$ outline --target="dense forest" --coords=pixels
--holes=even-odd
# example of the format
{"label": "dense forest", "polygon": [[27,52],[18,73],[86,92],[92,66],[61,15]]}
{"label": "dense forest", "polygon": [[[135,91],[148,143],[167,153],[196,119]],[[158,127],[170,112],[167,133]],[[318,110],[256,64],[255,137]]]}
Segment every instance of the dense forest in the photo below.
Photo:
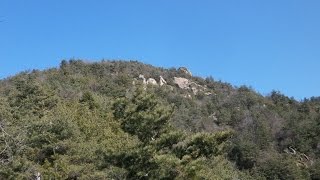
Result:
{"label": "dense forest", "polygon": [[224,82],[218,81],[212,77],[202,78],[194,76],[185,68],[160,68],[134,61],[113,61],[87,62],[79,60],[63,60],[58,68],[53,68],[42,71],[36,70],[23,72],[0,81],[0,179],[193,179],[234,180],[238,179],[267,180],[320,179],[320,97],[314,97],[300,101],[286,96],[277,91],[270,92],[266,97],[246,86],[236,87]]}

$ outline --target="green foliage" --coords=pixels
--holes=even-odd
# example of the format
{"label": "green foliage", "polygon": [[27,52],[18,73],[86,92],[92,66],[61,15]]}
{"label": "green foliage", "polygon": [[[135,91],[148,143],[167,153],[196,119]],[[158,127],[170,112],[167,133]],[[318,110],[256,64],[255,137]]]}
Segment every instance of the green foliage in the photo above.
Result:
{"label": "green foliage", "polygon": [[168,125],[168,121],[172,113],[170,109],[161,104],[161,102],[155,99],[154,95],[150,95],[145,93],[139,90],[131,99],[120,99],[115,103],[113,107],[114,111],[114,117],[120,121],[122,129],[130,134],[138,136],[138,137],[142,142],[146,143],[150,141],[159,137],[166,129]]}
{"label": "green foliage", "polygon": [[169,109],[165,109],[162,103],[154,97],[154,96],[138,90],[131,98],[120,99],[115,102],[113,108],[115,118],[121,121],[121,128],[126,132],[133,135],[137,135],[139,139],[143,144],[139,144],[133,149],[109,154],[105,154],[105,161],[110,163],[111,166],[117,166],[125,169],[128,173],[126,177],[129,179],[160,179],[189,178],[193,178],[200,177],[197,170],[202,170],[207,167],[202,163],[207,159],[213,158],[216,156],[223,154],[228,140],[232,133],[228,131],[213,133],[199,133],[189,136],[184,133],[169,127],[167,123],[172,113]]}
{"label": "green foliage", "polygon": [[258,155],[258,151],[257,147],[254,143],[246,141],[241,141],[236,144],[234,144],[230,152],[229,153],[229,158],[234,161],[235,161],[239,169],[249,169],[253,168],[256,163]]}
{"label": "green foliage", "polygon": [[17,115],[16,113],[16,118],[19,118],[20,115],[24,116],[28,114],[31,115],[35,115],[40,117],[44,116],[46,112],[52,109],[57,103],[57,99],[54,95],[50,90],[46,90],[42,85],[37,82],[35,78],[31,76],[33,74],[29,74],[26,78],[19,78],[18,76],[18,79],[14,81],[15,87],[16,87],[10,96],[9,100],[10,104],[11,107],[16,109]]}
{"label": "green foliage", "polygon": [[275,179],[280,180],[297,179],[301,180],[305,179],[309,179],[309,175],[307,171],[305,169],[298,166],[297,165],[295,161],[286,155],[268,154],[270,155],[265,155],[268,157],[264,157],[263,161],[259,162],[257,168],[256,166],[255,173],[256,173],[261,176],[268,180],[273,180]]}
{"label": "green foliage", "polygon": [[176,146],[174,149],[174,153],[180,158],[183,158],[183,156],[189,156],[194,159],[201,157],[208,157],[215,156],[219,155],[223,153],[225,149],[225,142],[231,137],[232,133],[228,131],[222,131],[224,132],[212,133],[198,133],[193,135],[189,138],[187,138]]}
{"label": "green foliage", "polygon": [[[34,179],[39,172],[42,179],[245,179],[319,179],[320,131],[320,97],[314,97],[297,101],[276,91],[265,97],[255,92],[252,88],[244,86],[236,88],[227,83],[216,81],[211,77],[204,79],[187,75],[174,68],[168,69],[158,68],[135,61],[105,61],[90,63],[79,60],[62,60],[59,68],[54,68],[43,71],[34,70],[30,72],[23,72],[15,76],[0,81],[0,179]],[[195,95],[190,91],[178,88],[173,81],[174,77],[184,77],[201,86],[209,93],[201,92]],[[158,81],[160,75],[168,82],[162,86],[149,85],[145,87],[138,78],[140,74]]]}
{"label": "green foliage", "polygon": [[310,171],[310,175],[312,180],[316,180],[320,179],[320,164],[318,160],[316,163],[311,166]]}

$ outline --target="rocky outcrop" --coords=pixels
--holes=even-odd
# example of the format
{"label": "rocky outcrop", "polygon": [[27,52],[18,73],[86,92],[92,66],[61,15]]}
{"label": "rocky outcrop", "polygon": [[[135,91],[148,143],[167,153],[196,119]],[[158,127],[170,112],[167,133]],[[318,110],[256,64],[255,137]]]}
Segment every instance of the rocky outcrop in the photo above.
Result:
{"label": "rocky outcrop", "polygon": [[192,73],[185,67],[181,67],[177,69],[179,70],[178,71],[190,76],[192,76]]}
{"label": "rocky outcrop", "polygon": [[160,78],[159,82],[160,86],[164,86],[163,85],[167,84],[167,83],[161,75]]}
{"label": "rocky outcrop", "polygon": [[188,79],[179,77],[174,77],[174,83],[178,85],[179,88],[184,89],[189,89],[190,87],[189,88],[190,83]]}
{"label": "rocky outcrop", "polygon": [[146,85],[147,84],[146,77],[145,79],[144,75],[140,74],[139,76],[140,77],[138,78],[143,80],[143,84]]}
{"label": "rocky outcrop", "polygon": [[191,90],[192,91],[194,95],[196,95],[200,92],[204,92],[205,95],[211,95],[212,93],[207,91],[207,88],[196,83],[191,81],[191,80],[185,78],[179,77],[174,77],[174,83],[178,85],[179,88],[187,90]]}
{"label": "rocky outcrop", "polygon": [[[196,95],[200,92],[202,92],[206,95],[208,96],[212,94],[211,92],[207,90],[207,88],[196,83],[186,78],[178,77],[174,77],[174,84],[175,84],[181,89],[187,90],[191,90],[192,91],[194,95]],[[147,79],[143,76],[145,75],[140,74],[138,79],[142,79],[144,87],[145,90],[147,87],[147,85],[160,85],[160,86],[167,85],[167,83],[165,79],[161,76],[159,76],[159,84],[158,83],[154,78],[149,78]],[[172,87],[169,89],[173,90],[173,87],[169,86]],[[188,98],[192,97],[189,94]],[[133,85],[135,85],[135,81],[134,80]]]}
{"label": "rocky outcrop", "polygon": [[147,84],[156,85],[158,85],[156,80],[152,78],[150,78],[147,80]]}
{"label": "rocky outcrop", "polygon": [[[139,77],[139,79],[142,79],[143,83],[145,86],[149,84],[152,85],[158,85],[157,81],[153,78],[149,78],[147,79],[143,76],[145,75],[140,74]],[[167,83],[163,77],[161,76],[160,75],[159,85],[162,86],[166,84],[167,84]]]}

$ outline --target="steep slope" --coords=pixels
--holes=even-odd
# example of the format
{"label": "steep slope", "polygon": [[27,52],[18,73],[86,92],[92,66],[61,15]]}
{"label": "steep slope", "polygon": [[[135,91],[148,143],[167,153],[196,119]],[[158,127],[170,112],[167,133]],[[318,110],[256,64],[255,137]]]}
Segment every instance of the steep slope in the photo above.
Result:
{"label": "steep slope", "polygon": [[204,79],[193,76],[186,68],[172,69],[159,68],[133,61],[104,61],[93,63],[87,63],[79,60],[61,61],[60,67],[41,71],[24,72],[0,81],[0,132],[0,179],[26,179],[38,176],[57,179],[159,179],[192,179],[196,178],[217,179],[320,179],[319,153],[320,149],[320,99],[316,97],[299,102],[276,91],[265,97],[245,86],[237,87],[215,80],[211,77]]}

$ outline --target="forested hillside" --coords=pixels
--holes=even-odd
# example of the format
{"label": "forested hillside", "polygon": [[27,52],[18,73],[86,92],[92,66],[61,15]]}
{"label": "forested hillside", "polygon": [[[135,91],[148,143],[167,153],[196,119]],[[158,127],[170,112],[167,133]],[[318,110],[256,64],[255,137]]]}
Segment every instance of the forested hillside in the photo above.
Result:
{"label": "forested hillside", "polygon": [[42,71],[34,70],[20,73],[0,81],[0,179],[173,179],[245,179],[260,180],[320,179],[320,96],[300,101],[290,98],[276,91],[270,92],[269,96],[263,96],[247,86],[236,87],[209,77],[205,79],[193,76],[186,68],[175,68],[167,69],[155,67],[134,61],[104,61],[92,63],[76,60],[63,61],[59,67]]}

